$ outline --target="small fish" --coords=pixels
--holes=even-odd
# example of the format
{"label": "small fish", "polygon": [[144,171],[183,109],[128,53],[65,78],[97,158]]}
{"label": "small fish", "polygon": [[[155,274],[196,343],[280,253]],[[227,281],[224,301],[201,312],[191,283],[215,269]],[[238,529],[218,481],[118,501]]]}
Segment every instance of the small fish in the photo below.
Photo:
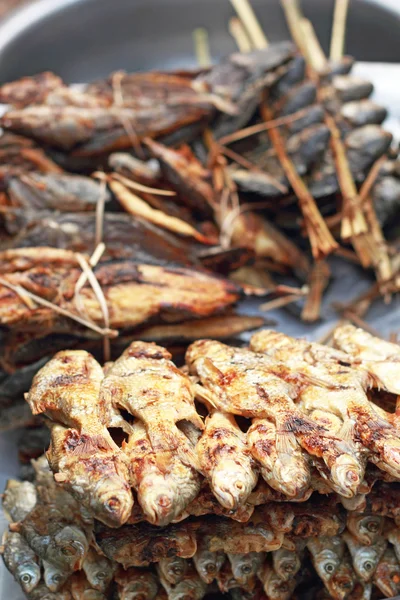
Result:
{"label": "small fish", "polygon": [[400,527],[391,527],[386,536],[388,541],[393,545],[395,553],[400,563]]}
{"label": "small fish", "polygon": [[300,552],[296,549],[295,551],[291,551],[284,548],[280,548],[282,549],[277,550],[272,553],[272,561],[274,570],[279,577],[284,581],[287,581],[298,573],[301,567],[301,556]]}
{"label": "small fish", "polygon": [[41,575],[39,566],[36,555],[19,533],[5,532],[3,536],[3,546],[4,544],[3,559],[6,567],[27,594],[33,591],[39,583]]}
{"label": "small fish", "polygon": [[328,580],[323,581],[333,600],[343,600],[349,597],[354,588],[357,581],[356,575],[352,567],[350,556],[345,553],[336,571]]}
{"label": "small fish", "polygon": [[107,600],[107,596],[101,592],[92,588],[87,579],[84,573],[81,571],[73,574],[70,580],[70,587],[72,598],[74,600]]}
{"label": "small fish", "polygon": [[240,586],[244,586],[248,585],[250,581],[257,573],[262,564],[265,559],[265,554],[263,553],[251,552],[247,554],[228,554],[228,558],[231,565],[233,576]]}
{"label": "small fish", "polygon": [[152,572],[148,570],[131,567],[125,570],[126,569],[119,568],[115,575],[115,582],[117,583],[119,598],[121,600],[153,600],[157,597],[158,599],[158,588],[159,588],[156,575]]}
{"label": "small fish", "polygon": [[385,597],[390,598],[400,594],[400,565],[392,548],[388,547],[379,562],[378,566],[374,575],[373,582],[379,589]]}
{"label": "small fish", "polygon": [[180,582],[186,573],[189,567],[189,564],[187,560],[177,556],[174,557],[162,559],[158,562],[158,569],[162,575],[171,585],[175,585]]}
{"label": "small fish", "polygon": [[65,571],[47,561],[42,561],[44,573],[44,580],[46,585],[51,592],[58,592],[69,578],[71,574],[69,570]]}
{"label": "small fish", "polygon": [[[62,589],[56,592],[52,592],[45,584],[41,582],[32,592],[28,594],[29,600],[73,600],[70,591],[68,584],[65,589]],[[90,600],[89,598],[84,600]]]}
{"label": "small fish", "polygon": [[201,471],[209,481],[211,489],[221,505],[229,510],[236,510],[240,504],[244,504],[258,480],[254,462],[246,445],[246,437],[237,424],[233,415],[219,411],[215,411],[206,419],[204,431],[196,447]]}
{"label": "small fish", "polygon": [[226,560],[216,575],[215,579],[217,583],[219,591],[224,594],[228,593],[229,591],[238,587],[238,583],[235,578],[233,574],[232,567],[229,561]]}
{"label": "small fish", "polygon": [[36,487],[31,482],[21,482],[14,480],[8,480],[2,501],[4,511],[7,517],[10,521],[17,522],[22,521],[29,512],[35,507],[37,499]]}
{"label": "small fish", "polygon": [[225,556],[223,552],[212,552],[208,550],[206,542],[203,538],[200,542],[196,553],[193,557],[193,561],[198,574],[205,583],[210,584],[215,579],[225,560]]}
{"label": "small fish", "polygon": [[160,581],[167,593],[169,600],[201,600],[205,595],[207,591],[207,585],[199,576],[192,566],[186,573],[182,579],[177,585],[173,586],[161,575],[160,577]]}
{"label": "small fish", "polygon": [[90,585],[95,589],[104,592],[108,587],[113,577],[115,568],[112,562],[104,556],[100,555],[92,548],[90,548],[83,562],[82,568]]}
{"label": "small fish", "polygon": [[361,545],[372,546],[382,534],[384,525],[384,518],[378,515],[371,514],[371,515],[347,513],[347,521],[346,525],[348,530]]}
{"label": "small fish", "polygon": [[259,573],[259,577],[263,585],[263,588],[269,600],[289,600],[293,593],[297,584],[296,578],[294,577],[288,580],[282,579],[274,570],[270,564],[265,563]]}
{"label": "small fish", "polygon": [[324,583],[325,583],[331,579],[338,569],[342,561],[345,550],[345,545],[343,540],[339,536],[334,536],[330,538],[326,537],[312,538],[308,540],[307,545],[308,550],[310,551],[313,564],[318,574]]}
{"label": "small fish", "polygon": [[372,546],[362,546],[352,535],[347,532],[344,532],[343,537],[351,555],[353,566],[356,573],[361,579],[363,581],[368,582],[372,579],[380,559],[384,553],[387,546],[387,541],[383,538],[378,538]]}

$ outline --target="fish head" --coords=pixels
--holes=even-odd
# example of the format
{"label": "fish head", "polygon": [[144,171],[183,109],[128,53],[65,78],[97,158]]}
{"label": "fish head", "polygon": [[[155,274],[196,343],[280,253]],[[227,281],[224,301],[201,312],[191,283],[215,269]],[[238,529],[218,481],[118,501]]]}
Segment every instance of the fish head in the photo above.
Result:
{"label": "fish head", "polygon": [[361,543],[365,545],[370,546],[375,542],[382,532],[383,528],[384,519],[378,515],[370,515],[357,519],[355,526],[356,526],[356,530],[355,534]]}
{"label": "fish head", "polygon": [[40,568],[38,564],[32,561],[32,562],[22,564],[17,567],[14,574],[15,578],[22,588],[25,593],[28,594],[33,591],[38,584],[41,577]]}
{"label": "fish head", "polygon": [[75,526],[66,526],[55,536],[54,541],[56,549],[54,560],[54,562],[64,565],[73,571],[81,569],[83,561],[89,549],[89,544],[87,539],[82,530]]}
{"label": "fish head", "polygon": [[355,570],[357,574],[363,581],[368,582],[372,577],[376,569],[379,559],[379,555],[373,547],[362,547],[356,554],[353,560],[353,565]]}
{"label": "fish head", "polygon": [[258,571],[262,561],[263,554],[260,553],[250,552],[251,553],[238,555],[230,555],[230,557],[232,572],[236,581],[241,585],[246,585],[251,577]]}
{"label": "fish head", "polygon": [[325,582],[330,580],[337,570],[340,564],[340,559],[334,552],[329,549],[324,549],[314,557],[314,565],[317,572],[321,579]]}
{"label": "fish head", "polygon": [[202,553],[201,558],[196,561],[196,568],[200,576],[206,583],[211,584],[215,577],[220,570],[222,566],[225,559],[224,554],[206,551]]}
{"label": "fish head", "polygon": [[96,518],[109,527],[116,528],[124,524],[129,518],[131,514],[133,505],[133,498],[131,490],[127,482],[116,474],[107,477],[101,478],[96,485],[90,495],[90,508]]}
{"label": "fish head", "polygon": [[154,580],[149,578],[143,578],[141,577],[136,580],[131,582],[130,583],[119,588],[119,596],[120,600],[150,600],[155,598],[157,594],[158,587]]}
{"label": "fish head", "polygon": [[357,493],[364,475],[364,468],[356,457],[349,453],[345,452],[338,457],[337,457],[331,468],[331,476],[337,492],[345,498],[353,498]]}
{"label": "fish head", "polygon": [[286,581],[297,573],[301,565],[299,556],[296,552],[292,552],[285,550],[277,551],[279,554],[274,561],[274,568],[278,575],[285,581]]}
{"label": "fish head", "polygon": [[276,573],[272,573],[268,579],[264,586],[264,590],[269,599],[270,600],[287,600],[292,596],[293,588],[288,581],[282,580]]}
{"label": "fish head", "polygon": [[273,480],[279,482],[279,490],[290,498],[300,496],[310,487],[310,471],[307,465],[302,459],[299,460],[297,456],[292,456],[283,452],[281,457],[276,460],[273,469]]}
{"label": "fish head", "polygon": [[196,600],[204,595],[206,587],[204,583],[198,577],[187,579],[178,584],[172,593],[171,600]]}
{"label": "fish head", "polygon": [[331,595],[339,600],[343,600],[348,597],[354,588],[356,582],[356,578],[350,562],[346,558],[341,561],[337,570],[326,584]]}
{"label": "fish head", "polygon": [[160,475],[152,474],[152,476],[144,477],[140,483],[138,491],[138,500],[149,522],[154,525],[163,526],[169,524],[177,515],[179,511],[180,505],[178,498],[179,490],[175,489],[167,479]]}
{"label": "fish head", "polygon": [[46,563],[44,571],[44,580],[46,585],[51,592],[57,592],[67,580],[70,574],[68,571],[66,572],[62,570],[57,567],[50,564],[51,563]]}
{"label": "fish head", "polygon": [[232,461],[224,461],[224,468],[214,470],[211,484],[213,492],[217,499],[223,507],[229,510],[234,510],[244,503],[254,487],[254,478],[239,465]]}
{"label": "fish head", "polygon": [[188,567],[188,562],[184,559],[176,556],[166,562],[161,561],[160,567],[165,573],[166,579],[172,583],[176,583],[181,580],[187,571]]}

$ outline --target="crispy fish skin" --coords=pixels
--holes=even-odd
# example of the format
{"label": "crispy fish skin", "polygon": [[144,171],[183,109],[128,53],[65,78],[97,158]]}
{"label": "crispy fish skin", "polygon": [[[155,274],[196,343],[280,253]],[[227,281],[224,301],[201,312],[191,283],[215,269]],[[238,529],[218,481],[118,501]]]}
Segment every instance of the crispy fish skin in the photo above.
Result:
{"label": "crispy fish skin", "polygon": [[22,588],[25,593],[27,594],[34,590],[39,583],[41,575],[40,571],[40,567],[35,553],[21,535],[18,533],[5,532],[2,541],[4,548],[2,553],[4,564]]}
{"label": "crispy fish skin", "polygon": [[140,419],[145,425],[153,450],[157,452],[168,450],[175,451],[184,464],[196,467],[197,461],[192,447],[184,434],[176,426],[176,422],[184,420],[190,422],[201,430],[205,427],[195,408],[191,382],[171,361],[171,354],[165,349],[155,344],[140,342],[133,342],[112,366],[103,381],[100,393],[100,402],[127,410],[132,415]]}
{"label": "crispy fish skin", "polygon": [[165,580],[172,585],[175,585],[180,582],[186,573],[189,567],[189,563],[188,560],[177,556],[173,556],[173,557],[161,559],[157,564],[157,567],[160,573]]}
{"label": "crispy fish skin", "polygon": [[375,541],[373,546],[361,546],[358,542],[352,535],[347,532],[344,532],[343,537],[351,556],[354,569],[357,575],[362,581],[367,582],[371,581],[379,562],[385,551],[387,546],[387,542],[383,537]]}
{"label": "crispy fish skin", "polygon": [[203,537],[198,543],[198,548],[193,558],[193,562],[200,577],[205,583],[210,584],[213,582],[225,561],[226,558],[223,552],[212,552],[208,550],[208,541]]}
{"label": "crispy fish skin", "polygon": [[196,447],[196,451],[199,459],[199,464],[201,471],[209,480],[211,489],[222,506],[229,510],[235,510],[240,505],[244,504],[257,482],[258,477],[249,451],[246,444],[246,436],[240,429],[232,415],[218,411],[213,411],[211,415],[206,418],[204,431]]}
{"label": "crispy fish skin", "polygon": [[191,466],[184,464],[174,452],[166,449],[160,452],[154,451],[144,424],[138,419],[131,427],[131,432],[127,442],[123,442],[122,449],[128,461],[131,483],[137,492],[139,503],[147,519],[151,523],[164,526],[171,522],[187,508],[191,501],[195,499],[200,489],[200,482],[198,474]]}
{"label": "crispy fish skin", "polygon": [[115,580],[117,584],[119,597],[120,600],[155,600],[158,596],[158,583],[155,574],[150,571],[133,567],[126,569],[118,569],[115,576]]}
{"label": "crispy fish skin", "polygon": [[[359,448],[355,442],[359,438],[361,442],[369,451],[369,458],[382,469],[396,477],[400,476],[400,443],[396,429],[376,411],[366,395],[366,391],[371,385],[371,378],[366,370],[348,368],[349,360],[347,355],[337,350],[327,349],[323,346],[302,340],[298,340],[278,333],[267,330],[254,335],[251,342],[253,350],[263,350],[278,360],[286,361],[286,365],[293,369],[301,369],[307,376],[314,377],[315,382],[301,390],[302,402],[315,408],[318,403],[331,412],[343,418],[342,443],[350,443],[359,455]],[[335,353],[339,353],[337,361],[333,360]],[[362,472],[362,464],[360,464],[358,478]],[[362,455],[356,461],[362,463]],[[323,390],[318,383],[318,379],[324,388]]]}
{"label": "crispy fish skin", "polygon": [[348,530],[360,545],[370,546],[374,545],[382,535],[385,521],[384,517],[374,514],[357,514],[347,513],[347,521],[346,525]]}
{"label": "crispy fish skin", "polygon": [[105,592],[111,582],[112,581],[115,569],[115,565],[108,559],[104,556],[100,555],[95,549],[91,547],[88,552],[83,562],[82,568],[90,585],[96,590],[103,592]]}
{"label": "crispy fish skin", "polygon": [[250,583],[261,567],[264,561],[266,556],[264,553],[251,552],[247,554],[227,554],[228,558],[231,565],[233,576],[240,586],[244,587],[250,584]]}
{"label": "crispy fish skin", "polygon": [[256,553],[273,551],[279,549],[282,545],[284,538],[283,533],[278,531],[274,531],[266,521],[263,514],[254,513],[250,522],[246,523],[230,522],[225,519],[221,519],[210,523],[205,523],[201,528],[201,534],[208,536],[209,550],[213,552],[220,551],[231,554],[246,554],[250,552],[256,552]]}
{"label": "crispy fish skin", "polygon": [[337,571],[342,561],[345,551],[345,543],[340,537],[336,536],[330,538],[326,537],[314,538],[309,539],[307,543],[307,547],[311,554],[313,564],[319,576],[324,583],[330,580]]}
{"label": "crispy fish skin", "polygon": [[108,435],[88,435],[72,428],[68,429],[60,425],[56,424],[51,426],[51,443],[46,455],[57,481],[79,501],[94,516],[111,527],[119,527],[128,520],[132,510],[133,502],[132,492],[128,483],[129,477],[126,463],[122,454],[105,428],[102,431]]}
{"label": "crispy fish skin", "polygon": [[392,548],[388,547],[379,562],[373,578],[374,585],[388,598],[394,597],[400,593],[400,565]]}
{"label": "crispy fish skin", "polygon": [[63,586],[69,578],[71,574],[69,570],[65,570],[47,561],[42,561],[43,569],[43,576],[45,584],[50,591],[55,593],[59,591]]}
{"label": "crispy fish skin", "polygon": [[[198,376],[205,387],[212,392],[214,404],[220,409],[251,418],[258,417],[274,418],[279,434],[279,443],[284,449],[285,457],[283,473],[289,482],[293,480],[300,457],[304,460],[302,472],[305,474],[304,456],[298,452],[301,447],[310,454],[324,461],[332,479],[343,496],[352,497],[358,489],[362,468],[349,445],[333,436],[326,430],[312,421],[296,407],[294,400],[298,393],[297,389],[302,381],[301,373],[291,371],[282,363],[277,363],[265,356],[241,349],[230,348],[220,343],[207,340],[202,340],[191,345],[187,351],[186,358],[191,373]],[[310,482],[310,471],[298,487],[308,488]],[[299,491],[296,485],[292,495],[296,495]],[[294,463],[292,453],[297,459]]]}
{"label": "crispy fish skin", "polygon": [[35,486],[31,483],[26,481],[22,482],[15,480],[8,480],[2,499],[2,503],[3,509],[8,519],[13,522],[18,522],[24,519],[35,506],[37,501],[37,495]]}

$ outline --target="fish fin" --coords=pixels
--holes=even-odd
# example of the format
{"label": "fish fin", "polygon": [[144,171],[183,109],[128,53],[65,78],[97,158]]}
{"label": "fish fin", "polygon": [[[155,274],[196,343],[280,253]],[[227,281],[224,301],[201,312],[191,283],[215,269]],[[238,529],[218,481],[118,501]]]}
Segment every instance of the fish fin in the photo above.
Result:
{"label": "fish fin", "polygon": [[339,434],[342,439],[347,442],[349,442],[353,444],[355,440],[355,428],[356,422],[352,419],[346,419],[343,424],[343,425],[340,430]]}

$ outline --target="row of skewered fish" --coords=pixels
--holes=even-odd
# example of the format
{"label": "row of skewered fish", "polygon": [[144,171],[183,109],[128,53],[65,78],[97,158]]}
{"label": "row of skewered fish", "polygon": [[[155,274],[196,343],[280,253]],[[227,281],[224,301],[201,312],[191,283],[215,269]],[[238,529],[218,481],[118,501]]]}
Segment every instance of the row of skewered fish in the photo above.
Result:
{"label": "row of skewered fish", "polygon": [[[155,528],[148,525],[127,525],[117,530],[94,523],[77,502],[54,481],[45,456],[33,461],[36,477],[35,483],[9,481],[3,497],[3,507],[10,522],[10,530],[4,534],[2,552],[4,562],[29,599],[98,600],[114,597],[122,600],[166,598],[173,600],[199,600],[209,593],[217,591],[228,593],[234,598],[282,600],[291,598],[296,588],[299,596],[303,582],[322,598],[364,600],[371,599],[374,585],[387,598],[400,592],[400,530],[394,519],[382,515],[382,505],[391,503],[390,492],[383,487],[370,501],[370,511],[363,513],[350,512],[328,501],[316,498],[303,504],[268,505],[246,523],[233,524],[226,519],[211,518],[194,519],[164,528]],[[325,595],[321,593],[321,583],[326,587]],[[400,511],[398,502],[392,515]]]}
{"label": "row of skewered fish", "polygon": [[[87,351],[64,351],[57,354],[36,375],[26,399],[34,415],[45,415],[51,431],[51,441],[47,455],[56,480],[98,519],[110,527],[119,527],[131,518],[134,501],[131,488],[137,493],[136,519],[162,526],[199,511],[199,497],[208,498],[209,510],[241,520],[248,518],[255,505],[274,500],[305,501],[315,491],[324,494],[336,493],[344,504],[360,510],[377,480],[400,481],[400,442],[397,401],[400,346],[381,340],[351,326],[342,326],[335,331],[335,349],[265,330],[252,336],[249,349],[232,347],[212,340],[199,340],[188,347],[185,370],[178,370],[166,349],[151,343],[133,342],[114,363],[107,363],[104,370]],[[262,492],[254,492],[259,479],[264,481]]]}

